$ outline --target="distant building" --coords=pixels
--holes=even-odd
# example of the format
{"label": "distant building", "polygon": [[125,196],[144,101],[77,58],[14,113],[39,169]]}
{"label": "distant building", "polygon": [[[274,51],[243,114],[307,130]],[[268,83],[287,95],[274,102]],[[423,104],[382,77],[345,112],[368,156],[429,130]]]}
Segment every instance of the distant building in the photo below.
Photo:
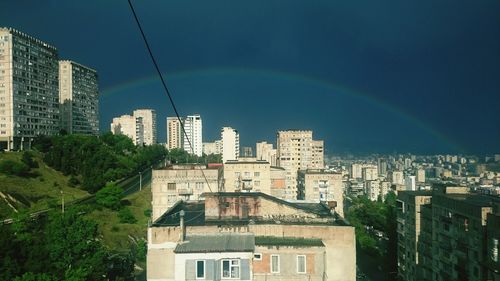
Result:
{"label": "distant building", "polygon": [[113,118],[111,125],[111,132],[114,134],[120,134],[124,135],[128,137],[132,140],[134,144],[139,146],[144,144],[144,139],[142,118],[129,115],[121,115],[123,116]]}
{"label": "distant building", "polygon": [[297,187],[297,171],[309,169],[324,169],[324,152],[323,141],[316,141],[312,139],[313,132],[309,130],[289,130],[287,131],[279,131],[277,134],[277,164],[286,170],[286,195],[288,199],[297,199],[298,194]]}
{"label": "distant building", "polygon": [[222,154],[222,141],[220,140],[215,140],[217,141],[203,143],[203,153],[207,155],[214,154]]}
{"label": "distant building", "polygon": [[378,178],[378,173],[377,166],[375,165],[365,165],[362,169],[362,176],[363,180],[367,181],[371,181],[379,179]]}
{"label": "distant building", "polygon": [[362,172],[363,164],[352,164],[351,167],[351,178],[354,179],[358,179],[362,178]]}
{"label": "distant building", "polygon": [[264,160],[268,161],[271,165],[272,166],[277,166],[277,158],[276,160],[277,154],[277,150],[273,148],[273,144],[262,141],[264,142],[260,142],[256,143],[256,156],[258,160]]}
{"label": "distant building", "polygon": [[11,28],[0,28],[0,141],[0,149],[15,150],[29,147],[33,138],[39,135],[56,135],[60,129],[58,73],[59,66],[58,59],[58,52],[56,48],[38,39]]}
{"label": "distant building", "polygon": [[315,202],[334,202],[335,210],[340,216],[344,216],[343,210],[344,192],[341,173],[336,173],[318,169],[310,169],[306,170],[302,170],[298,171],[298,190],[299,194],[298,199]]}
{"label": "distant building", "polygon": [[224,184],[224,191],[229,192],[241,191],[248,192],[262,192],[271,195],[271,168],[269,162],[262,160],[257,160],[254,158],[251,159],[229,160],[224,163],[223,172]]}
{"label": "distant building", "polygon": [[157,143],[157,131],[156,118],[156,114],[155,110],[151,109],[138,109],[133,112],[134,117],[141,118],[142,122],[143,130],[143,141],[144,145],[152,145]]}
{"label": "distant building", "polygon": [[391,177],[390,177],[392,184],[399,185],[403,185],[405,184],[404,179],[403,172],[399,171],[392,171],[391,173]]}
{"label": "distant building", "polygon": [[151,188],[153,197],[152,206],[152,219],[155,220],[180,200],[201,200],[201,194],[205,192],[215,192],[219,190],[219,172],[218,167],[208,167],[204,165],[188,164],[173,165],[159,170],[153,170],[152,175],[152,181]]}
{"label": "distant building", "polygon": [[182,124],[183,120],[176,117],[167,117],[167,125],[166,123],[167,131],[167,148],[168,150],[175,149],[183,149],[183,139],[184,137],[182,129]]}
{"label": "distant building", "polygon": [[405,177],[405,186],[407,191],[415,191],[416,189],[416,183],[415,176],[409,176]]}
{"label": "distant building", "polygon": [[356,281],[356,252],[354,227],[339,225],[327,205],[319,203],[291,203],[260,192],[220,192],[203,194],[205,201],[180,201],[155,220],[148,229],[147,280],[262,280],[337,280]]}
{"label": "distant building", "polygon": [[221,130],[222,152],[222,157],[223,163],[230,160],[238,160],[239,156],[240,149],[239,142],[239,135],[238,131],[230,127],[223,127]]}
{"label": "distant building", "polygon": [[64,60],[66,61],[59,61],[59,96],[61,119],[61,128],[65,130],[70,134],[99,135],[99,103],[98,80],[97,71],[72,61]]}
{"label": "distant building", "polygon": [[184,127],[186,135],[183,136],[183,146],[184,150],[191,154],[198,156],[202,156],[203,151],[202,140],[202,119],[200,115],[190,115],[185,118],[184,123]]}
{"label": "distant building", "polygon": [[243,157],[253,157],[254,155],[253,156],[253,151],[252,147],[244,147],[242,148],[243,152]]}
{"label": "distant building", "polygon": [[382,197],[380,190],[380,182],[377,180],[366,180],[365,183],[366,194],[369,200],[373,201],[377,201],[379,197],[382,198],[381,195]]}
{"label": "distant building", "polygon": [[416,173],[416,181],[420,183],[425,183],[426,179],[425,178],[425,170],[421,169],[418,169]]}

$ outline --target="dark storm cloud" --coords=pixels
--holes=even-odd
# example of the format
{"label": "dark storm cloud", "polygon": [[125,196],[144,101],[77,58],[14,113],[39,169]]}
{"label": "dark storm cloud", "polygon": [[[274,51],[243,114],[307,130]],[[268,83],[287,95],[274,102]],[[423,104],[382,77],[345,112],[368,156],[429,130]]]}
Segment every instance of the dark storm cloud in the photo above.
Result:
{"label": "dark storm cloud", "polygon": [[[273,141],[275,129],[294,125],[313,128],[335,150],[369,150],[433,152],[455,149],[435,138],[434,130],[468,152],[498,152],[500,148],[500,70],[500,1],[398,1],[392,0],[370,1],[133,1],[161,67],[167,74],[192,69],[219,68],[252,68],[293,73],[350,87],[419,120],[430,129],[422,129],[406,119],[375,104],[346,97],[338,97],[332,92],[321,94],[311,85],[287,83],[279,80],[263,82],[264,77],[218,76],[205,76],[209,83],[198,76],[187,78],[180,84],[171,89],[185,113],[196,111],[206,116],[205,134],[214,139],[221,125],[241,126],[242,139],[247,146],[259,138]],[[101,88],[106,89],[141,77],[154,75],[153,69],[125,1],[4,1],[0,2],[0,25],[14,27],[57,46],[62,58],[70,58],[99,70]],[[133,89],[102,100],[101,129],[107,130],[112,115],[126,113],[137,106],[158,107],[161,130],[164,116],[173,114],[160,88],[151,85],[140,89]],[[258,97],[265,97],[272,108],[257,104],[243,111],[232,108]],[[252,113],[268,118],[256,124],[252,120]],[[313,99],[319,96],[323,99],[319,104]],[[217,98],[227,95],[233,99]]]}

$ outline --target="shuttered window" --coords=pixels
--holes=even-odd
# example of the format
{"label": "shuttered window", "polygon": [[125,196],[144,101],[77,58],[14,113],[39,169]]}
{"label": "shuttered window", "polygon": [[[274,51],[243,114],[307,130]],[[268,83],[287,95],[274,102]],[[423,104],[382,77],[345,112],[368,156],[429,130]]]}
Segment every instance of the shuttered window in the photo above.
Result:
{"label": "shuttered window", "polygon": [[196,279],[205,279],[205,261],[203,260],[200,260],[196,261]]}
{"label": "shuttered window", "polygon": [[278,273],[280,272],[279,255],[271,255],[271,273]]}
{"label": "shuttered window", "polygon": [[306,273],[306,256],[304,255],[298,255],[297,258],[297,273]]}

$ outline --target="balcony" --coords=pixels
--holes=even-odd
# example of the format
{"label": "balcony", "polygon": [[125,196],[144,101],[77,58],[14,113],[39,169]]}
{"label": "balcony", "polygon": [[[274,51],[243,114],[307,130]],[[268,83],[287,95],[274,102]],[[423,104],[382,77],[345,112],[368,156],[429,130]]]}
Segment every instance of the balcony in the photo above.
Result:
{"label": "balcony", "polygon": [[188,196],[193,194],[193,190],[190,188],[182,188],[178,189],[178,195],[181,196]]}

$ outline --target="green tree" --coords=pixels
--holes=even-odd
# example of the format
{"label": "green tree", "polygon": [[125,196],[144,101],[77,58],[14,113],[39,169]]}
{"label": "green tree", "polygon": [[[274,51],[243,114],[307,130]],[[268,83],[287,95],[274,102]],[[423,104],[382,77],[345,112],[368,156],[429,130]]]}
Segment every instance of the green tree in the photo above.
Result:
{"label": "green tree", "polygon": [[32,168],[38,168],[38,164],[33,158],[33,153],[28,151],[24,151],[22,155],[21,161],[29,167]]}
{"label": "green tree", "polygon": [[27,272],[20,277],[17,277],[13,280],[16,281],[55,281],[58,280],[49,275],[44,273],[38,273],[36,274],[31,272]]}
{"label": "green tree", "polygon": [[137,222],[137,220],[132,213],[129,208],[123,208],[119,211],[118,215],[120,222],[120,223],[124,223],[133,224]]}
{"label": "green tree", "polygon": [[121,188],[112,183],[110,183],[96,193],[96,203],[107,208],[114,210],[118,210],[120,207],[121,194],[123,191]]}

